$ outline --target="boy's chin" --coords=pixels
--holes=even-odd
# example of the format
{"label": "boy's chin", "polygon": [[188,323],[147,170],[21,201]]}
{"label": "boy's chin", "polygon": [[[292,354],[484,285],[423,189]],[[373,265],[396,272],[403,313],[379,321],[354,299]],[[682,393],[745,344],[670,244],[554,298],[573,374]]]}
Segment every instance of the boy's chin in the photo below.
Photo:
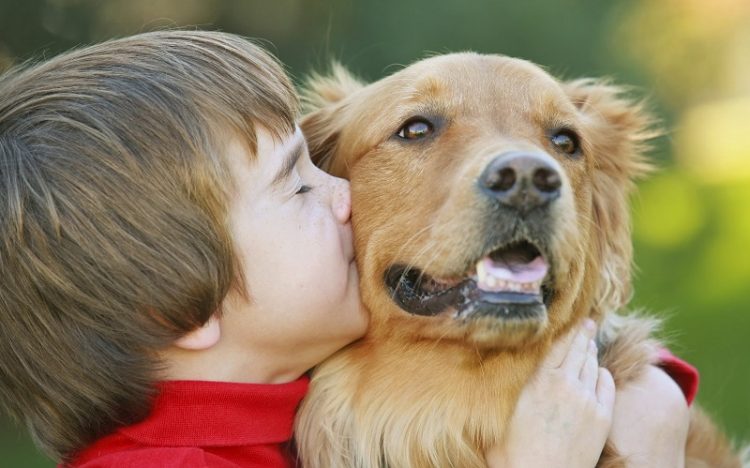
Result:
{"label": "boy's chin", "polygon": [[360,304],[358,309],[351,316],[337,320],[336,328],[338,329],[336,335],[327,340],[330,346],[326,346],[327,352],[320,359],[321,362],[364,336],[367,330],[369,323],[369,316],[364,307]]}

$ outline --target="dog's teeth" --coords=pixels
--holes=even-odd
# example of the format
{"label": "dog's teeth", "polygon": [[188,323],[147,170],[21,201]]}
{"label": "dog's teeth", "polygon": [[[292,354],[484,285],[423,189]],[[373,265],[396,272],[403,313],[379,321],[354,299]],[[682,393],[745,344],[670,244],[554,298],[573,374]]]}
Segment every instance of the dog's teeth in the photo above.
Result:
{"label": "dog's teeth", "polygon": [[484,262],[480,260],[477,264],[476,266],[478,281],[480,282],[484,282],[487,276],[487,274]]}
{"label": "dog's teeth", "polygon": [[536,294],[539,293],[542,281],[526,282],[519,282],[501,278],[494,275],[493,272],[486,267],[483,261],[479,261],[476,266],[476,277],[477,285],[480,289],[491,292],[516,292]]}

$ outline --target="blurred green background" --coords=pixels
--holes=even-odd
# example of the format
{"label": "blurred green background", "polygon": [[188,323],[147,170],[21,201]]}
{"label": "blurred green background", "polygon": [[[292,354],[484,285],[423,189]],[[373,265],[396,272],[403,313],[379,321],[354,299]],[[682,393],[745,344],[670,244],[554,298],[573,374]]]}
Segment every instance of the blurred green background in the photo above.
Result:
{"label": "blurred green background", "polygon": [[[334,56],[362,77],[375,80],[427,54],[464,50],[506,54],[526,58],[546,66],[552,73],[562,77],[611,76],[616,82],[636,85],[636,93],[648,97],[668,132],[657,144],[652,157],[661,170],[642,183],[633,203],[637,272],[634,305],[665,317],[673,350],[696,365],[703,375],[698,399],[736,439],[750,439],[750,223],[750,0],[562,0],[558,1],[464,0],[103,0],[0,0],[0,69],[32,57],[48,57],[75,46],[158,28],[181,26],[223,30],[258,38],[285,63],[298,81],[313,69],[322,69]],[[0,467],[48,467],[54,464],[37,453],[23,431],[0,417]]]}

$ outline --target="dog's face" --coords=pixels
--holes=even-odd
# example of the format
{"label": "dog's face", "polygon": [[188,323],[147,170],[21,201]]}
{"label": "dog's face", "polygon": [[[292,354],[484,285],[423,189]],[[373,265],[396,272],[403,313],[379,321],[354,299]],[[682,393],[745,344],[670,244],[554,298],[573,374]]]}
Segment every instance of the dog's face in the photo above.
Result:
{"label": "dog's face", "polygon": [[647,121],[638,108],[619,98],[617,89],[590,81],[560,83],[534,64],[516,59],[466,53],[425,59],[369,86],[360,85],[340,71],[333,78],[319,79],[310,92],[317,108],[302,123],[314,159],[333,174],[351,179],[355,238],[363,298],[371,312],[373,330],[414,340],[439,339],[486,349],[518,347],[557,334],[582,315],[595,315],[621,305],[628,296],[631,254],[626,200],[632,177],[645,167],[638,155]]}

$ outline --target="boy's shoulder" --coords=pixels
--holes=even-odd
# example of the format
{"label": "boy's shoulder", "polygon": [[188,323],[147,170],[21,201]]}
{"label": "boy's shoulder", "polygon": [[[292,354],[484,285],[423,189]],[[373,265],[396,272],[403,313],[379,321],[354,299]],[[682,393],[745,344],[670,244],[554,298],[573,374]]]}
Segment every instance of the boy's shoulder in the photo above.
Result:
{"label": "boy's shoulder", "polygon": [[307,390],[309,381],[306,375],[297,380],[281,384],[260,384],[206,381],[162,381],[157,384],[158,392],[153,401],[148,417],[132,425],[123,427],[97,441],[78,454],[71,465],[75,468],[142,467],[215,467],[219,468],[232,467],[285,468],[294,465],[288,449],[292,437],[293,423],[296,409]]}

